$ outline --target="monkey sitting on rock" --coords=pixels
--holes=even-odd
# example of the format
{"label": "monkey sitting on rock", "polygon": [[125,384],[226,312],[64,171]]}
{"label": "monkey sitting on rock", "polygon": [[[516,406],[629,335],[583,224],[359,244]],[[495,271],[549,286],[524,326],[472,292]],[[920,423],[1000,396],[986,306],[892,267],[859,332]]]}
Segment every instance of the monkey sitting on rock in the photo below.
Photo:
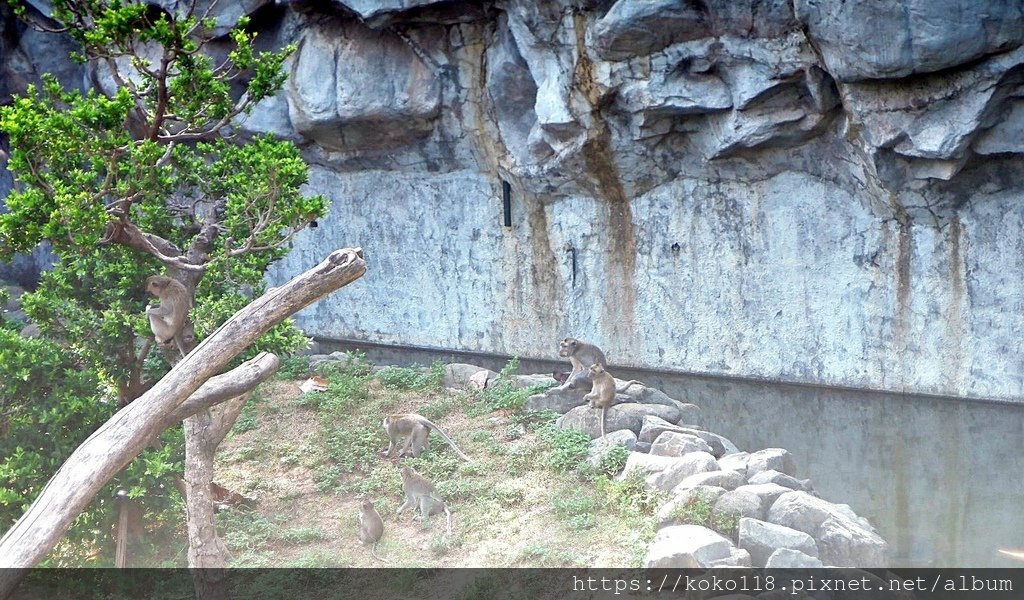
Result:
{"label": "monkey sitting on rock", "polygon": [[608,367],[604,353],[595,345],[571,337],[567,337],[559,343],[559,356],[569,359],[572,369],[564,383],[555,389],[562,391],[572,388],[582,387],[588,380],[588,365],[597,364],[604,368]]}

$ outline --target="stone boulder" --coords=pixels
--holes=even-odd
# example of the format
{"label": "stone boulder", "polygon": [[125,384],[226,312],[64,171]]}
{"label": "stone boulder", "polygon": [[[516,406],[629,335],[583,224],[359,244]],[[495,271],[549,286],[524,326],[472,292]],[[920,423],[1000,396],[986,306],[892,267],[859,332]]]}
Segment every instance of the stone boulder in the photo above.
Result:
{"label": "stone boulder", "polygon": [[664,471],[674,465],[680,459],[672,457],[666,457],[656,456],[645,453],[635,452],[631,452],[627,459],[623,472],[619,475],[619,479],[624,479],[636,475],[645,478],[651,475]]}
{"label": "stone boulder", "polygon": [[764,566],[768,568],[781,568],[785,569],[810,568],[820,568],[824,566],[821,560],[798,550],[789,548],[779,548],[770,555],[765,562]]}
{"label": "stone boulder", "polygon": [[810,535],[790,528],[751,518],[741,518],[739,523],[738,536],[738,546],[749,552],[755,566],[765,566],[769,558],[777,549],[784,548],[797,550],[811,557],[817,557],[818,550],[814,540]]}
{"label": "stone boulder", "polygon": [[[679,412],[675,407],[653,404],[626,403],[612,406],[607,409],[605,418],[606,422],[605,428],[607,433],[624,429],[628,429],[636,434],[640,432],[644,417],[648,415],[654,415],[664,419],[673,420],[678,418]],[[578,429],[587,433],[596,438],[600,436],[601,422],[601,410],[584,405],[572,408],[556,421],[557,427]]]}
{"label": "stone boulder", "polygon": [[705,452],[713,455],[712,449],[702,438],[689,434],[679,433],[672,431],[665,431],[653,443],[650,452],[651,454],[665,456],[682,456],[691,452]]}
{"label": "stone boulder", "polygon": [[679,483],[672,491],[673,496],[679,494],[690,488],[702,486],[713,486],[728,490],[733,490],[743,484],[743,478],[737,473],[733,471],[716,470],[697,473],[688,477]]}
{"label": "stone boulder", "polygon": [[[498,373],[479,366],[463,363],[450,363],[445,365],[443,384],[446,387],[458,389],[471,389],[469,388],[481,389],[490,385],[497,379]],[[482,376],[484,387],[479,387],[480,380]],[[473,382],[476,377],[477,383]]]}
{"label": "stone boulder", "polygon": [[763,519],[765,515],[760,497],[749,491],[742,491],[738,490],[728,491],[716,500],[713,511],[716,519],[743,517],[748,517],[756,519]]}
{"label": "stone boulder", "polygon": [[650,415],[644,418],[638,437],[639,441],[644,442],[653,443],[658,436],[667,431],[683,433],[685,428],[674,424],[656,416]]}
{"label": "stone boulder", "polygon": [[769,448],[752,453],[747,462],[747,477],[749,478],[757,474],[766,471],[773,470],[787,475],[794,476],[796,471],[794,460],[790,452],[784,449],[778,448]]}
{"label": "stone boulder", "polygon": [[521,375],[514,375],[512,379],[512,384],[515,389],[524,389],[536,386],[555,386],[557,383],[553,376],[541,374],[525,374]]}
{"label": "stone boulder", "polygon": [[609,434],[592,442],[591,447],[588,453],[587,462],[595,467],[599,467],[605,458],[614,447],[623,447],[627,450],[632,451],[636,444],[636,435],[628,430],[621,430]]}
{"label": "stone boulder", "polygon": [[648,476],[646,480],[648,486],[665,491],[670,491],[688,477],[701,472],[720,470],[716,461],[708,452],[694,452],[678,458],[671,458],[671,463],[667,468],[657,473]]}
{"label": "stone boulder", "polygon": [[[658,417],[650,416],[645,419],[638,437],[641,442],[653,442],[658,436],[667,431],[700,437],[710,448],[709,452],[717,458],[730,453],[738,452],[736,446],[728,439],[717,434],[699,429],[673,424]],[[687,418],[684,414],[679,422],[686,422]],[[694,405],[685,405],[680,403],[684,408]]]}
{"label": "stone boulder", "polygon": [[748,482],[752,484],[764,484],[773,483],[793,490],[800,491],[812,492],[813,488],[809,479],[805,480],[800,480],[780,472],[773,470],[766,470],[751,475],[748,471]]}
{"label": "stone boulder", "polygon": [[550,410],[563,415],[572,409],[585,404],[583,397],[588,391],[577,389],[567,389],[563,390],[557,387],[553,387],[543,392],[529,396],[526,400],[524,406],[525,410],[534,411]]}
{"label": "stone boulder", "polygon": [[746,452],[735,452],[726,454],[718,459],[721,465],[723,470],[734,470],[746,478],[747,466],[750,454]]}
{"label": "stone boulder", "polygon": [[732,558],[734,546],[728,539],[705,527],[696,525],[677,525],[660,529],[649,547],[644,564],[644,568],[708,568],[716,561],[726,560]]}
{"label": "stone boulder", "polygon": [[783,495],[772,505],[768,515],[768,521],[806,533],[816,540],[821,560],[827,565],[845,567],[878,568],[886,565],[888,545],[877,533],[865,528],[847,516],[833,504],[804,492],[794,491]]}
{"label": "stone boulder", "polygon": [[792,491],[791,489],[774,483],[769,483],[765,484],[753,484],[741,485],[735,489],[756,494],[761,499],[761,503],[763,514],[767,514],[771,507],[779,497]]}

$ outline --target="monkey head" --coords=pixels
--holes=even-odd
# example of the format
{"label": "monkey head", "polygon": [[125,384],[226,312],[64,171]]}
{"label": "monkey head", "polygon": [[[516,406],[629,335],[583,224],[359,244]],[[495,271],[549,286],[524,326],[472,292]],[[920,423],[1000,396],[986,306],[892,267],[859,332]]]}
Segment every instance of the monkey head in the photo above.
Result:
{"label": "monkey head", "polygon": [[150,294],[156,297],[160,297],[163,293],[173,281],[170,277],[153,275],[155,276],[149,276],[146,280],[146,291]]}
{"label": "monkey head", "polygon": [[374,506],[372,502],[368,499],[364,499],[361,505],[363,510],[368,510],[366,511],[374,510]]}
{"label": "monkey head", "polygon": [[591,365],[589,369],[589,374],[592,379],[599,376],[606,371],[600,364],[594,363],[596,364]]}
{"label": "monkey head", "polygon": [[579,345],[579,341],[572,337],[568,337],[560,342],[558,355],[562,357],[569,357],[575,354]]}

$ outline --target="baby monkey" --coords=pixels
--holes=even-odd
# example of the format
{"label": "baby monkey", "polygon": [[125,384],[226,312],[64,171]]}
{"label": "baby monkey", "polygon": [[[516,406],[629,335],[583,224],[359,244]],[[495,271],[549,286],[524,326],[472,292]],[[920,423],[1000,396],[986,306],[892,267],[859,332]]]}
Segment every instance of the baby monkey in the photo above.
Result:
{"label": "baby monkey", "polygon": [[146,281],[146,291],[160,300],[159,306],[147,306],[146,313],[153,333],[158,344],[167,344],[173,339],[183,358],[187,353],[184,346],[182,334],[192,302],[190,295],[183,284],[169,277],[163,276],[149,276]]}
{"label": "baby monkey", "polygon": [[382,536],[384,527],[382,519],[372,503],[369,499],[364,499],[361,505],[359,517],[359,540],[362,545],[371,545],[371,552],[375,558],[383,562],[387,562],[377,554],[376,550],[377,544]]}
{"label": "baby monkey", "polygon": [[448,536],[450,537],[452,531],[450,510],[437,491],[435,486],[431,482],[408,466],[403,466],[400,471],[402,479],[402,485],[406,500],[399,508],[397,514],[401,514],[405,509],[419,507],[422,520],[426,521],[429,516],[443,510],[447,519]]}
{"label": "baby monkey", "polygon": [[570,337],[560,341],[558,355],[569,359],[572,369],[564,383],[556,389],[563,390],[579,387],[580,382],[588,380],[587,365],[597,364],[606,369],[607,361],[602,351],[595,345]]}
{"label": "baby monkey", "polygon": [[614,402],[616,395],[616,387],[614,378],[605,369],[602,365],[594,363],[589,369],[588,373],[593,385],[591,391],[583,397],[589,404],[591,408],[601,408],[600,425],[600,431],[601,437],[605,437],[605,417],[607,408]]}

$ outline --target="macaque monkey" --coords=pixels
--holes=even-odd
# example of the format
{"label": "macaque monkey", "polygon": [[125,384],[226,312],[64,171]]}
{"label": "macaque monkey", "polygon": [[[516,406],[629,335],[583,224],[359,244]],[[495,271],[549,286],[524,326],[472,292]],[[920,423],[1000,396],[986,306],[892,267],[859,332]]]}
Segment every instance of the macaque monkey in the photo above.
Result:
{"label": "macaque monkey", "polygon": [[373,504],[369,499],[364,499],[361,505],[359,517],[359,540],[362,545],[371,545],[371,553],[379,560],[383,562],[387,562],[377,554],[376,550],[377,544],[382,536],[384,527],[383,521]]}
{"label": "macaque monkey", "polygon": [[616,387],[614,378],[605,369],[602,365],[594,363],[589,369],[588,374],[593,384],[591,392],[584,396],[584,400],[588,401],[591,408],[601,408],[600,427],[601,437],[605,437],[605,415],[607,408],[614,402],[616,394]]}
{"label": "macaque monkey", "polygon": [[459,456],[468,462],[472,462],[443,431],[436,425],[424,417],[414,413],[405,413],[386,416],[382,424],[390,440],[388,450],[382,456],[391,457],[401,438],[405,438],[404,444],[399,452],[399,457],[409,456],[416,457],[427,447],[427,440],[430,430],[436,431],[452,448]]}
{"label": "macaque monkey", "polygon": [[192,302],[189,294],[184,285],[176,280],[165,276],[149,276],[146,281],[146,291],[160,300],[159,306],[147,306],[146,311],[152,331],[158,344],[167,344],[173,339],[183,358],[186,354],[182,334]]}
{"label": "macaque monkey", "polygon": [[556,389],[561,390],[576,388],[581,380],[587,380],[587,365],[597,364],[603,367],[607,367],[607,362],[603,353],[597,346],[568,336],[560,342],[558,354],[562,357],[568,358],[573,367],[566,381]]}
{"label": "macaque monkey", "polygon": [[397,514],[401,514],[405,509],[419,507],[422,520],[426,521],[429,516],[443,510],[447,519],[448,535],[451,536],[451,512],[431,482],[408,466],[404,466],[400,469],[403,490],[406,500],[399,508]]}

